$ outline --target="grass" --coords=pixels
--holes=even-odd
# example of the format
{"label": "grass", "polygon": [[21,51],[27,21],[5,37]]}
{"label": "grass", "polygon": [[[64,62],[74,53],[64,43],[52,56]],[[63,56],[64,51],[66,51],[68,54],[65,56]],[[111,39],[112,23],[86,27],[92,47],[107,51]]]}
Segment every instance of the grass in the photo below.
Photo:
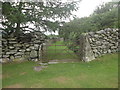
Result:
{"label": "grass", "polygon": [[3,67],[3,77],[2,81],[3,83],[3,87],[8,87],[8,88],[12,87],[23,88],[114,88],[118,87],[118,54],[108,54],[104,56],[95,60],[87,63],[83,62],[75,63],[61,63],[48,65],[48,67],[39,72],[37,72],[33,70],[33,66],[37,66],[35,62],[28,62],[14,63],[4,64]]}
{"label": "grass", "polygon": [[[51,46],[48,46],[47,51],[46,58],[49,60],[53,60],[58,59],[56,60],[67,59],[77,59],[78,58],[74,53],[72,50],[68,49],[68,47],[63,44],[65,43],[61,41],[57,41],[56,43],[51,44]],[[59,46],[57,46],[58,44]],[[62,46],[60,46],[60,45],[61,45]]]}

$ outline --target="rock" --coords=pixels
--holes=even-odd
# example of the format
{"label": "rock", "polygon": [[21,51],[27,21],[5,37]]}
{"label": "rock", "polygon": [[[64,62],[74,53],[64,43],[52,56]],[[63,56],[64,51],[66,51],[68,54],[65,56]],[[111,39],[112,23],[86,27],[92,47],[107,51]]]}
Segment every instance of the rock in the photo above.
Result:
{"label": "rock", "polygon": [[99,30],[101,31],[97,31],[96,34],[100,34],[104,33],[104,30]]}
{"label": "rock", "polygon": [[48,63],[38,63],[43,66],[49,65],[48,64]]}
{"label": "rock", "polygon": [[37,49],[38,49],[39,45],[40,44],[34,44],[34,48]]}
{"label": "rock", "polygon": [[98,57],[98,54],[96,53],[94,54],[95,58]]}
{"label": "rock", "polygon": [[23,45],[16,43],[18,44],[14,44],[15,47],[21,47]]}
{"label": "rock", "polygon": [[96,41],[97,46],[98,45],[101,45],[101,42],[100,41]]}
{"label": "rock", "polygon": [[89,37],[89,42],[92,43],[92,39],[90,38]]}
{"label": "rock", "polygon": [[16,47],[10,46],[9,45],[9,49],[14,49]]}
{"label": "rock", "polygon": [[91,38],[93,42],[95,42],[95,38]]}
{"label": "rock", "polygon": [[10,56],[8,55],[2,55],[3,58],[8,58]]}
{"label": "rock", "polygon": [[40,66],[35,66],[34,69],[36,71],[41,71],[42,69],[42,67]]}
{"label": "rock", "polygon": [[39,59],[34,59],[35,62],[39,61],[37,60]]}
{"label": "rock", "polygon": [[112,49],[118,48],[115,46],[111,46],[111,50]]}
{"label": "rock", "polygon": [[21,49],[17,51],[21,52],[25,52],[25,50],[23,49]]}
{"label": "rock", "polygon": [[57,64],[59,62],[48,62],[48,64]]}
{"label": "rock", "polygon": [[94,37],[97,38],[100,36],[97,34],[95,34]]}
{"label": "rock", "polygon": [[41,42],[42,41],[39,40],[35,41],[35,44],[41,44]]}
{"label": "rock", "polygon": [[30,48],[27,48],[26,51],[30,51]]}
{"label": "rock", "polygon": [[6,52],[7,55],[11,54],[11,52]]}
{"label": "rock", "polygon": [[109,48],[108,53],[111,53],[111,50]]}
{"label": "rock", "polygon": [[16,50],[11,50],[8,52],[5,53],[7,54],[14,54],[18,51]]}
{"label": "rock", "polygon": [[42,68],[47,68],[47,66],[34,66],[33,68],[34,70],[39,72],[40,71],[44,69]]}
{"label": "rock", "polygon": [[12,41],[8,42],[11,44],[16,44],[18,42]]}
{"label": "rock", "polygon": [[35,58],[33,57],[37,57],[37,51],[33,50],[31,50],[30,55],[30,57]]}
{"label": "rock", "polygon": [[7,42],[7,40],[2,38],[2,42]]}
{"label": "rock", "polygon": [[17,51],[22,52],[22,50],[20,49]]}
{"label": "rock", "polygon": [[14,60],[14,56],[10,56],[10,60]]}
{"label": "rock", "polygon": [[30,49],[34,50],[34,46],[30,46]]}
{"label": "rock", "polygon": [[94,34],[94,32],[89,32],[89,34],[87,35],[93,36]]}
{"label": "rock", "polygon": [[18,52],[14,55],[16,56],[20,56],[24,54],[23,52]]}
{"label": "rock", "polygon": [[112,30],[111,28],[106,28],[105,31],[108,32]]}
{"label": "rock", "polygon": [[16,55],[15,58],[21,58],[23,56],[19,55]]}
{"label": "rock", "polygon": [[27,47],[31,46],[28,44],[23,45],[26,47]]}
{"label": "rock", "polygon": [[93,52],[97,52],[99,50],[95,49],[94,48]]}
{"label": "rock", "polygon": [[8,38],[9,41],[16,41],[16,38]]}

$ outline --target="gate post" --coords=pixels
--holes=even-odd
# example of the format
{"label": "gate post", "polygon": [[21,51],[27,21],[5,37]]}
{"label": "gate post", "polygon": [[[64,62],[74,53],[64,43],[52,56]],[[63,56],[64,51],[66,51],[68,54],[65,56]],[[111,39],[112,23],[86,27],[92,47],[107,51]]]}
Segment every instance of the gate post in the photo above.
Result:
{"label": "gate post", "polygon": [[91,48],[90,44],[88,40],[88,36],[87,33],[85,33],[81,35],[80,38],[80,59],[83,61],[88,62],[94,59],[95,59],[94,54]]}
{"label": "gate post", "polygon": [[41,47],[41,55],[42,63],[47,63],[48,61],[46,57],[46,50],[47,46],[46,43],[43,43]]}

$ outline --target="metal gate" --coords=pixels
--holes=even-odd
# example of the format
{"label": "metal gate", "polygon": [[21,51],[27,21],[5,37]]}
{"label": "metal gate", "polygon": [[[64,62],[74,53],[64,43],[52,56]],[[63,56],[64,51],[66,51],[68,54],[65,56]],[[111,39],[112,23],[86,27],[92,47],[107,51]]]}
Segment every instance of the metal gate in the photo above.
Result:
{"label": "metal gate", "polygon": [[77,61],[79,60],[79,59],[77,55],[76,55],[74,51],[76,50],[70,49],[68,45],[66,45],[65,41],[59,39],[59,40],[52,41],[48,41],[47,46],[46,44],[47,50],[46,48],[46,53],[45,53],[43,58],[45,58],[43,59],[47,61],[45,62],[52,61],[50,60],[54,61],[52,60],[57,61],[71,62],[74,61],[72,62]]}

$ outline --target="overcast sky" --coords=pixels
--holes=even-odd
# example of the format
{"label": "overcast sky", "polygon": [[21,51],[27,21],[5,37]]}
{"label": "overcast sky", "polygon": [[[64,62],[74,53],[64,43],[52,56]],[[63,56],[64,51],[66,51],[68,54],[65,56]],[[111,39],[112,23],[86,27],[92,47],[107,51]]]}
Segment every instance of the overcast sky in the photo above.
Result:
{"label": "overcast sky", "polygon": [[97,6],[98,6],[104,2],[105,3],[106,2],[110,2],[113,0],[82,0],[79,5],[79,10],[76,12],[73,13],[79,17],[83,17],[88,16],[93,13],[93,12]]}

